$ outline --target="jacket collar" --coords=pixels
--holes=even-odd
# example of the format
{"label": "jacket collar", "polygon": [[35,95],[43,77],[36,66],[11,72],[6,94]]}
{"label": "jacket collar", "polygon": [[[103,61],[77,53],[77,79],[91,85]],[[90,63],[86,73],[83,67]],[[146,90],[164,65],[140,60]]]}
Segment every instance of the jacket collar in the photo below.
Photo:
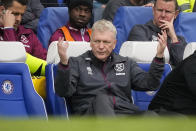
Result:
{"label": "jacket collar", "polygon": [[161,30],[158,26],[154,25],[153,20],[149,20],[151,21],[148,21],[146,25],[153,31],[157,33],[161,33]]}
{"label": "jacket collar", "polygon": [[26,34],[31,34],[33,31],[30,29],[28,29],[21,25],[20,24],[17,30],[17,33],[19,33],[19,35]]}
{"label": "jacket collar", "polygon": [[80,29],[75,28],[70,25],[70,22],[68,22],[66,26],[69,30],[76,31],[86,30],[85,31],[89,28],[85,27]]}

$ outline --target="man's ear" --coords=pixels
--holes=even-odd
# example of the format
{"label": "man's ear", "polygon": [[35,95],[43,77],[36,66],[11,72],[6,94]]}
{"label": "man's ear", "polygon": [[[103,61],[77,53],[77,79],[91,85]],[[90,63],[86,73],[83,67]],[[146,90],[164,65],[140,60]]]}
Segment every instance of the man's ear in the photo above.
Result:
{"label": "man's ear", "polygon": [[113,46],[113,50],[114,50],[116,46],[117,40],[115,39]]}

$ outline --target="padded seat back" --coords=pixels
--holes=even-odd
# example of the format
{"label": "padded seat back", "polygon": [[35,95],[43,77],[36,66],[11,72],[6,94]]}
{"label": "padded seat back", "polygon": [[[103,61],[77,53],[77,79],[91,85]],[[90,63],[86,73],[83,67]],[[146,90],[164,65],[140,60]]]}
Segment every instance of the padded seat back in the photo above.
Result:
{"label": "padded seat back", "polygon": [[25,62],[26,60],[26,51],[23,44],[21,42],[13,41],[0,41],[0,62]]}
{"label": "padded seat back", "polygon": [[[69,46],[67,51],[67,55],[68,57],[73,56],[78,56],[91,49],[90,44],[89,42],[75,41],[69,41],[68,44],[69,42]],[[47,59],[46,60],[48,64],[55,63],[55,64],[59,63],[60,59],[58,53],[57,41],[55,41],[51,43],[49,47],[47,55]]]}
{"label": "padded seat back", "polygon": [[44,102],[42,98],[38,95],[33,86],[28,66],[24,63],[0,63],[0,83],[1,87],[0,94],[0,116],[11,117],[31,117],[29,116],[38,117],[42,117],[47,118],[47,115]]}
{"label": "padded seat back", "polygon": [[190,42],[192,43],[188,43],[185,48],[183,56],[183,59],[185,59],[191,55],[192,54],[193,54],[196,49],[196,42]]}
{"label": "padded seat back", "polygon": [[135,6],[133,7],[127,6],[123,6],[119,8],[118,9],[116,13],[114,18],[113,23],[115,26],[117,30],[117,42],[116,46],[114,50],[117,53],[119,53],[121,46],[125,41],[127,41],[129,33],[133,26],[137,24],[144,24],[149,21],[149,20],[153,18],[152,9],[153,8],[147,7]]}
{"label": "padded seat back", "polygon": [[44,48],[48,49],[48,46],[50,38],[52,35],[56,30],[64,25],[66,25],[69,19],[68,8],[66,7],[48,7],[44,9],[41,14],[40,17],[38,24],[37,34],[38,38],[43,45]]}
{"label": "padded seat back", "polygon": [[[144,41],[127,41],[125,42],[124,42],[120,50],[120,53],[119,54],[123,56],[127,56],[133,59],[137,62],[147,62],[151,63],[153,59],[156,55],[158,42]],[[166,48],[164,52],[165,62],[168,63],[169,63],[169,52],[167,48]]]}

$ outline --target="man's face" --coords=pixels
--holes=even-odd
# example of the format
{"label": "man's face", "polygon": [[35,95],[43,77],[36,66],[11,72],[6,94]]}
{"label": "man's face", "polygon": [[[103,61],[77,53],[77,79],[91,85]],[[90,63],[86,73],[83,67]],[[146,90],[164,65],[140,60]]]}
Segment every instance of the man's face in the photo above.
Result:
{"label": "man's face", "polygon": [[70,11],[70,22],[71,26],[73,26],[75,28],[80,29],[86,26],[90,20],[92,14],[91,13],[91,9],[89,7],[81,5],[78,6],[74,8]]}
{"label": "man's face", "polygon": [[15,21],[14,28],[17,29],[21,22],[22,18],[23,15],[26,9],[26,6],[23,5],[15,1],[13,1],[13,3],[11,7],[8,7],[8,10],[12,11],[12,13],[15,17]]}
{"label": "man's face", "polygon": [[114,33],[110,31],[107,31],[107,30],[103,32],[101,31],[95,30],[92,34],[90,43],[92,50],[92,51],[96,58],[99,58],[97,59],[104,61],[108,59],[106,58],[108,58],[115,47],[116,43],[116,41]]}
{"label": "man's face", "polygon": [[172,19],[173,17],[175,20],[176,16],[177,18],[178,12],[176,9],[174,1],[170,1],[166,2],[162,0],[157,0],[156,6],[155,4],[153,8],[153,13],[154,17],[153,22],[155,25],[159,27],[159,26],[163,24],[161,21],[162,20],[169,21],[169,23]]}

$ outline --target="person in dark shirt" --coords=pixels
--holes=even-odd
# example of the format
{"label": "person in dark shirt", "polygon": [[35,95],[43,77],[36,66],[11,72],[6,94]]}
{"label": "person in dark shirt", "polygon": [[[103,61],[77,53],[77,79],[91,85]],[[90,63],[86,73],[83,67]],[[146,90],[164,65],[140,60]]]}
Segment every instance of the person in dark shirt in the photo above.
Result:
{"label": "person in dark shirt", "polygon": [[28,0],[27,8],[22,18],[21,24],[24,25],[25,28],[29,28],[33,30],[36,34],[37,32],[37,27],[38,23],[41,13],[44,8],[44,7],[40,2],[40,0]]}
{"label": "person in dark shirt", "polygon": [[168,76],[165,79],[162,85],[156,95],[151,102],[149,106],[149,110],[155,111],[157,113],[161,115],[169,115],[173,114],[175,115],[179,114],[188,115],[196,115],[196,49],[195,52],[190,56],[183,60],[176,68],[172,70]]}
{"label": "person in dark shirt", "polygon": [[160,34],[162,30],[166,30],[167,34],[167,47],[169,51],[170,56],[170,60],[169,61],[173,68],[174,67],[179,63],[179,62],[183,60],[183,55],[185,47],[187,44],[183,36],[177,36],[175,31],[173,22],[178,15],[179,11],[178,9],[178,5],[176,0],[156,0],[154,4],[153,10],[153,14],[154,18],[145,24],[139,24],[134,26],[131,30],[129,34],[128,41],[157,41],[158,35],[159,34]]}
{"label": "person in dark shirt", "polygon": [[160,83],[160,79],[162,75],[164,68],[164,52],[166,45],[166,40],[162,37],[167,37],[165,32],[161,32],[164,33],[160,37],[156,55],[151,64],[150,72],[146,72],[140,68],[136,62],[130,58],[121,56],[112,52],[116,44],[116,34],[117,32],[115,27],[110,21],[104,20],[100,20],[95,22],[92,28],[92,33],[91,38],[90,45],[92,49],[77,57],[72,57],[68,58],[66,53],[68,48],[69,43],[63,44],[63,38],[59,39],[58,45],[58,50],[60,58],[60,63],[58,64],[57,75],[55,81],[55,91],[59,96],[69,98],[70,102],[70,106],[74,114],[81,115],[109,116],[124,115],[133,115],[142,113],[136,105],[134,105],[131,96],[131,89],[143,91],[148,90],[155,90],[159,87]]}

